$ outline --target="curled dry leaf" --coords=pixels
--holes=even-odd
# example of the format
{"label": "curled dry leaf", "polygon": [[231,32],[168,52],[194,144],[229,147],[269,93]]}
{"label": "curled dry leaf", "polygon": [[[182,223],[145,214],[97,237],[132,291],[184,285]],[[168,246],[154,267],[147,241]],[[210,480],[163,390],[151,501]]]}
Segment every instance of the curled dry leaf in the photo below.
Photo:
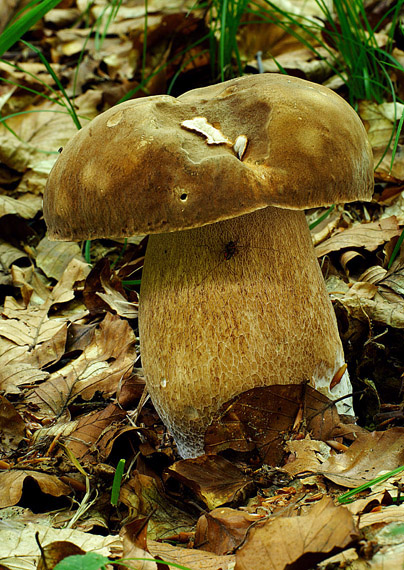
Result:
{"label": "curled dry leaf", "polygon": [[[354,515],[362,514],[366,512],[370,512],[374,510],[379,511],[382,506],[392,505],[392,499],[388,491],[380,492],[372,492],[363,498],[359,498],[350,503],[348,503],[344,506]],[[360,526],[360,519],[358,524],[360,528]]]}
{"label": "curled dry leaf", "polygon": [[27,254],[23,251],[4,241],[0,239],[0,265],[5,269],[9,270],[14,263],[24,258],[27,260],[28,258]]}
{"label": "curled dry leaf", "polygon": [[65,438],[64,442],[78,460],[84,460],[91,463],[97,463],[101,457],[105,459],[106,455],[105,451],[105,447],[110,439],[114,437],[118,428],[112,425],[117,424],[127,415],[119,406],[111,403],[105,408],[83,416],[77,422],[76,429]]}
{"label": "curled dry leaf", "polygon": [[[335,549],[344,549],[357,538],[358,534],[352,515],[346,508],[334,506],[332,499],[328,497],[323,497],[305,516],[277,517],[255,525],[250,531],[244,545],[237,551],[235,570],[278,570],[286,568],[310,568],[326,557]],[[299,566],[299,560],[304,557],[304,561]]]}
{"label": "curled dry leaf", "polygon": [[50,298],[52,305],[66,303],[73,300],[75,297],[74,292],[76,283],[85,279],[90,270],[88,264],[81,259],[73,257],[68,263],[57,284],[53,288]]}
{"label": "curled dry leaf", "polygon": [[37,570],[47,570],[54,567],[59,562],[68,556],[77,555],[84,555],[85,551],[73,543],[66,541],[54,541],[44,546],[42,545],[42,549],[41,556],[38,563]]}
{"label": "curled dry leaf", "polygon": [[123,537],[123,547],[122,558],[126,559],[143,558],[150,559],[129,563],[128,568],[132,568],[135,570],[160,570],[152,555],[149,552],[147,546],[147,525],[148,519],[144,517],[145,518],[139,518],[124,526],[121,533]]}
{"label": "curled dry leaf", "polygon": [[330,447],[324,442],[306,438],[302,440],[292,440],[286,443],[286,448],[290,453],[289,460],[282,468],[291,475],[294,476],[304,473],[316,473],[330,453]]}
{"label": "curled dry leaf", "polygon": [[195,547],[219,555],[224,555],[232,553],[241,545],[245,538],[248,529],[255,523],[262,518],[262,516],[241,511],[226,507],[215,509],[208,513],[204,514],[199,518],[196,529],[195,540]]}
{"label": "curled dry leaf", "polygon": [[37,252],[36,263],[38,267],[42,269],[47,276],[59,280],[63,274],[70,261],[75,258],[79,259],[84,264],[84,258],[82,257],[81,250],[78,244],[74,242],[53,242],[44,237],[37,246]]}
{"label": "curled dry leaf", "polygon": [[27,267],[22,268],[16,265],[12,265],[10,270],[13,286],[20,289],[23,305],[26,307],[31,304],[43,304],[50,296],[49,284],[48,280],[44,278],[42,271],[31,265]]}
{"label": "curled dry leaf", "polygon": [[4,195],[0,195],[0,218],[7,215],[14,214],[26,219],[33,219],[42,207],[42,201],[41,197],[28,194],[26,194],[17,199],[12,198]]}
{"label": "curled dry leaf", "polygon": [[404,428],[396,427],[384,432],[375,431],[371,433],[361,432],[346,452],[331,457],[323,463],[318,472],[323,474],[328,479],[344,487],[353,488],[361,485],[377,477],[380,472],[393,470],[404,464]]}
{"label": "curled dry leaf", "polygon": [[[404,180],[404,162],[402,157],[404,156],[402,144],[398,145],[393,164],[392,165],[393,144],[391,138],[394,133],[396,123],[402,115],[404,107],[401,103],[395,102],[385,102],[381,104],[369,101],[361,101],[359,104],[359,113],[365,125],[372,148],[374,156],[375,167],[377,165],[376,176],[383,180],[395,180],[400,181]],[[388,150],[385,149],[389,146]]]}
{"label": "curled dry leaf", "polygon": [[138,303],[129,301],[120,291],[113,287],[109,282],[105,281],[101,278],[101,283],[105,292],[98,292],[96,293],[108,306],[111,310],[120,316],[129,319],[133,319],[137,317],[138,311]]}
{"label": "curled dry leaf", "polygon": [[399,304],[381,300],[377,300],[365,298],[356,295],[354,296],[346,296],[337,300],[343,307],[351,318],[368,323],[373,321],[374,322],[385,324],[394,328],[400,329],[404,328],[404,308]]}
{"label": "curled dry leaf", "polygon": [[395,216],[381,219],[377,222],[361,223],[334,235],[327,240],[316,246],[315,250],[317,257],[321,257],[329,253],[343,249],[362,248],[362,247],[371,252],[376,250],[380,246],[387,242],[394,237],[400,235],[401,231],[399,227]]}
{"label": "curled dry leaf", "polygon": [[131,516],[134,518],[145,517],[149,518],[148,525],[148,537],[155,539],[160,539],[168,537],[181,532],[188,532],[192,530],[195,523],[194,518],[178,509],[169,498],[165,496],[163,488],[160,482],[152,477],[138,473],[136,470],[129,481],[122,485],[120,495],[120,501],[125,505],[131,509]]}
{"label": "curled dry leaf", "polygon": [[0,452],[5,458],[10,451],[11,450],[15,450],[24,437],[25,435],[25,423],[14,407],[12,403],[8,401],[5,397],[0,396]]}
{"label": "curled dry leaf", "polygon": [[127,299],[126,293],[122,285],[121,280],[111,268],[108,260],[103,258],[93,267],[86,280],[83,292],[84,301],[87,307],[92,314],[103,313],[107,310],[111,310],[120,316],[131,319],[136,317],[138,305],[136,296],[136,302]]}
{"label": "curled dry leaf", "polygon": [[235,559],[235,555],[225,555],[221,556],[199,550],[189,549],[173,546],[169,544],[148,540],[148,546],[150,553],[168,563],[176,563],[192,570],[234,570]]}
{"label": "curled dry leaf", "polygon": [[205,451],[210,454],[231,448],[236,451],[247,452],[257,451],[262,462],[271,465],[276,465],[280,463],[284,455],[283,445],[288,433],[292,431],[296,418],[300,412],[304,421],[305,429],[313,434],[313,438],[326,440],[330,438],[333,428],[339,422],[339,417],[335,407],[326,397],[307,385],[274,385],[246,391],[223,406],[207,430],[205,437]]}
{"label": "curled dry leaf", "polygon": [[90,400],[97,390],[105,396],[109,396],[115,393],[120,381],[132,372],[133,363],[136,358],[135,335],[128,323],[117,316],[108,313],[95,331],[92,342],[86,346],[81,355],[59,370],[51,374],[47,380],[28,394],[25,401],[36,405],[42,414],[53,419],[64,411],[67,405],[80,395],[84,400]]}
{"label": "curled dry leaf", "polygon": [[214,455],[205,455],[192,459],[188,459],[179,461],[169,467],[168,472],[174,477],[190,488],[197,496],[201,500],[211,509],[227,503],[233,502],[243,497],[243,494],[250,491],[254,486],[252,479],[244,474],[242,471],[230,462],[220,456]]}
{"label": "curled dry leaf", "polygon": [[34,479],[42,492],[57,497],[71,494],[71,488],[60,481],[58,477],[37,471],[27,470],[12,470],[0,473],[0,508],[3,508],[16,505],[20,500],[22,496],[24,483],[27,478]]}
{"label": "curled dry leaf", "polygon": [[346,296],[347,297],[358,297],[362,299],[374,299],[377,293],[378,289],[376,285],[366,282],[360,282],[360,281],[353,284]]}
{"label": "curled dry leaf", "polygon": [[379,266],[374,266],[367,269],[361,276],[359,280],[368,282],[377,285],[384,292],[388,289],[404,298],[404,264],[402,260],[398,263],[395,263],[389,271]]}
{"label": "curled dry leaf", "polygon": [[402,522],[404,519],[404,505],[402,504],[400,505],[394,505],[386,506],[372,512],[368,512],[361,514],[358,524],[360,529],[370,526],[377,525],[376,528],[380,525],[386,525],[392,523],[400,523],[402,529]]}

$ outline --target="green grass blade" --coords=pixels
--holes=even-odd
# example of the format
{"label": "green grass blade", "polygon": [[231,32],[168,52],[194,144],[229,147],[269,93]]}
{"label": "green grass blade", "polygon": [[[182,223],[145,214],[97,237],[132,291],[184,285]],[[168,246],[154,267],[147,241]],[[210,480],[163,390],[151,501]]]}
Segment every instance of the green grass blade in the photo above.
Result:
{"label": "green grass blade", "polygon": [[338,503],[344,504],[352,502],[354,495],[366,490],[372,486],[384,481],[391,477],[396,475],[403,471],[404,471],[404,466],[401,466],[396,469],[382,475],[366,483],[347,492],[343,494],[338,497]]}
{"label": "green grass blade", "polygon": [[145,79],[146,60],[147,58],[147,43],[148,33],[147,35],[148,27],[148,0],[145,0],[145,18],[144,25],[143,38],[142,61],[142,66],[141,77],[142,83]]}
{"label": "green grass blade", "polygon": [[62,0],[41,0],[28,12],[23,14],[20,18],[8,26],[3,32],[0,37],[0,56],[10,49],[24,34],[48,12],[59,4]]}
{"label": "green grass blade", "polygon": [[141,280],[139,279],[137,280],[124,280],[122,281],[122,285],[128,287],[130,285],[139,285],[141,284]]}
{"label": "green grass blade", "polygon": [[128,238],[124,238],[124,243],[119,254],[117,258],[111,265],[111,269],[113,269],[116,265],[122,258],[126,250],[128,242]]}
{"label": "green grass blade", "polygon": [[223,0],[222,8],[220,18],[220,29],[219,52],[220,79],[223,82],[225,79],[225,66],[226,62],[225,53],[226,29],[227,8],[227,4],[228,4],[227,0]]}
{"label": "green grass blade", "polygon": [[[122,0],[112,0],[111,4],[107,4],[100,15],[97,20],[96,32],[95,37],[95,45],[97,52],[101,49],[106,36],[108,32],[109,27],[115,18],[118,12],[122,2]],[[109,13],[107,17],[107,21],[102,31],[100,31],[103,18],[108,9]]]}
{"label": "green grass blade", "polygon": [[90,265],[91,265],[91,240],[87,240],[85,241],[84,250],[84,257],[86,262]]}
{"label": "green grass blade", "polygon": [[188,52],[199,45],[203,44],[204,41],[209,39],[210,33],[204,36],[186,48],[177,53],[165,63],[157,68],[134,88],[129,91],[119,100],[117,104],[125,101],[130,99],[135,94],[140,90],[146,90],[147,83],[155,76],[161,72],[161,71],[175,60]]}
{"label": "green grass blade", "polygon": [[330,213],[334,210],[335,206],[336,205],[333,205],[325,211],[320,217],[309,225],[309,229],[311,230],[313,229],[329,216]]}
{"label": "green grass blade", "polygon": [[112,506],[117,506],[121,487],[122,480],[125,464],[125,459],[120,459],[116,468],[113,481],[111,495],[111,499],[110,501]]}
{"label": "green grass blade", "polygon": [[184,62],[176,72],[172,78],[168,87],[166,91],[168,96],[169,95],[170,95],[174,85],[176,81],[183,71],[184,68],[186,67],[196,59],[197,59],[201,56],[209,52],[209,50],[205,49],[207,50],[203,50],[190,58],[185,60]]}
{"label": "green grass blade", "polygon": [[396,133],[392,151],[392,156],[390,164],[390,174],[392,169],[399,142],[403,126],[404,120],[404,110],[403,112],[399,121],[399,122]]}
{"label": "green grass blade", "polygon": [[37,54],[49,73],[63,95],[66,101],[69,112],[78,130],[82,129],[81,128],[81,124],[73,104],[58,77],[49,63],[44,56],[40,50],[28,42],[24,41],[22,42],[31,49]]}
{"label": "green grass blade", "polygon": [[[1,82],[16,86],[25,91],[44,98],[53,103],[57,104],[61,106],[66,107],[65,103],[60,98],[55,90],[53,90],[50,86],[50,90],[56,94],[56,97],[52,97],[42,92],[36,90],[27,86],[19,84],[15,81],[3,78],[1,78]],[[38,81],[47,87],[48,87],[46,83],[42,81],[38,78]],[[32,73],[27,72],[27,75],[35,77]],[[5,63],[7,63],[3,60],[0,60]],[[18,66],[15,67],[18,69]]]}
{"label": "green grass blade", "polygon": [[388,266],[387,268],[390,269],[392,265],[400,250],[402,243],[404,239],[404,229],[403,229],[399,238],[394,248],[389,261]]}

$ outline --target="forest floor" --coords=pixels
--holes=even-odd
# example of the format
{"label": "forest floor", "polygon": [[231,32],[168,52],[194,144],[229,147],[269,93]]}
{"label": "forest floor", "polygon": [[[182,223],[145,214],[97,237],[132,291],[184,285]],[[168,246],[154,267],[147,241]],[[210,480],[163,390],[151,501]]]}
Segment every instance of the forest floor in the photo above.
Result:
{"label": "forest floor", "polygon": [[[174,96],[221,79],[212,77],[210,40],[207,9],[192,9],[183,0],[150,1],[146,3],[124,0],[110,19],[106,1],[64,0],[23,36],[29,44],[15,43],[0,61],[0,282],[0,539],[0,567],[7,570],[52,569],[69,555],[81,555],[84,562],[62,567],[97,569],[111,561],[125,560],[128,568],[151,570],[166,568],[260,570],[335,568],[395,570],[404,568],[404,419],[403,396],[404,358],[404,250],[389,264],[404,226],[404,152],[395,130],[404,108],[404,68],[389,71],[398,103],[387,96],[381,101],[362,99],[355,104],[367,131],[375,157],[375,193],[371,202],[338,205],[311,231],[316,252],[335,309],[353,388],[357,425],[342,425],[333,406],[324,411],[327,437],[310,431],[294,406],[284,411],[289,427],[281,433],[282,453],[272,465],[263,462],[256,448],[243,453],[212,454],[182,461],[147,395],[141,369],[137,325],[138,293],[147,239],[95,240],[91,244],[49,241],[42,213],[42,197],[48,175],[59,152],[77,130],[69,102],[82,126],[124,98],[169,93]],[[239,52],[246,73],[280,71],[268,49],[289,74],[328,85],[347,98],[346,84],[305,45],[273,23],[249,23],[238,32]],[[8,0],[0,17],[2,27],[16,14],[15,2]],[[404,38],[394,37],[394,58],[404,64]],[[368,9],[369,22],[389,3],[374,1]],[[385,44],[390,20],[376,34],[380,47]],[[317,3],[303,2],[304,15],[313,17]],[[308,223],[317,220],[327,209],[307,211]],[[361,487],[348,498],[345,492]]]}

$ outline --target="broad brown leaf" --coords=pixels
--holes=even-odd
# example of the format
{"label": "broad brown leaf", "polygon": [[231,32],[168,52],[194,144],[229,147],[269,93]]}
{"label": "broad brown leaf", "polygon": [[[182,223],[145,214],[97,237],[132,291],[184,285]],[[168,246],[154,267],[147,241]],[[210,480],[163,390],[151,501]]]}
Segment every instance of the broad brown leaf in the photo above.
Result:
{"label": "broad brown leaf", "polygon": [[392,238],[400,235],[401,231],[399,227],[395,216],[381,219],[377,222],[361,223],[334,235],[327,240],[316,246],[315,251],[318,258],[332,252],[347,248],[364,248],[370,252],[374,251],[381,245],[387,242]]}
{"label": "broad brown leaf", "polygon": [[236,451],[247,452],[256,450],[262,462],[275,466],[280,463],[284,455],[283,444],[291,431],[299,412],[307,432],[312,432],[314,439],[329,439],[333,428],[339,422],[339,417],[335,407],[326,397],[307,385],[275,385],[266,387],[254,388],[238,396],[222,407],[208,428],[205,437],[205,452],[210,453],[216,453],[230,448]]}
{"label": "broad brown leaf", "polygon": [[47,380],[28,394],[26,401],[37,406],[43,415],[52,418],[61,414],[68,404],[74,400],[79,395],[86,400],[91,399],[97,390],[106,396],[110,396],[115,393],[119,383],[125,376],[130,374],[136,355],[135,336],[133,331],[126,321],[107,313],[104,319],[96,330],[92,341],[78,358],[70,362],[60,370],[51,374]]}
{"label": "broad brown leaf", "polygon": [[243,472],[230,462],[220,456],[214,455],[204,455],[196,458],[178,461],[168,468],[168,472],[174,477],[190,488],[197,496],[201,500],[211,509],[227,503],[233,502],[243,497],[244,493],[249,491],[254,487],[252,479],[244,474]]}
{"label": "broad brown leaf", "polygon": [[65,443],[69,448],[77,459],[95,463],[99,460],[100,456],[104,458],[106,456],[104,447],[99,440],[103,437],[108,440],[113,437],[118,428],[113,426],[114,423],[118,423],[127,415],[121,408],[114,404],[109,404],[106,408],[83,416],[79,419],[76,428],[65,439]]}
{"label": "broad brown leaf", "polygon": [[241,511],[226,507],[222,507],[205,514],[200,517],[197,524],[195,538],[195,547],[218,555],[224,555],[232,553],[241,545],[246,536],[247,531],[253,524],[260,520],[262,516]]}
{"label": "broad brown leaf", "polygon": [[324,462],[318,472],[339,485],[350,488],[356,487],[377,477],[380,472],[393,470],[404,465],[404,428],[396,427],[384,432],[377,431],[370,433],[359,433],[357,438],[345,453],[332,456]]}
{"label": "broad brown leaf", "polygon": [[0,508],[2,508],[16,505],[21,500],[24,483],[27,478],[31,478],[35,480],[42,492],[53,496],[58,497],[65,495],[69,495],[71,491],[70,487],[61,482],[56,476],[37,471],[25,470],[13,470],[0,473]]}
{"label": "broad brown leaf", "polygon": [[141,474],[136,471],[128,482],[121,486],[120,499],[130,510],[132,518],[145,517],[149,517],[148,526],[148,537],[155,539],[160,539],[168,537],[181,532],[189,532],[193,527],[195,523],[194,518],[183,512],[173,504],[172,500],[165,496],[161,483],[152,477]]}
{"label": "broad brown leaf", "polygon": [[220,556],[204,551],[173,546],[170,544],[148,540],[148,547],[151,554],[157,558],[158,557],[168,563],[176,563],[192,570],[234,570],[235,559],[235,555],[226,555]]}
{"label": "broad brown leaf", "polygon": [[346,547],[357,538],[357,530],[351,513],[345,507],[335,507],[331,498],[323,497],[318,503],[314,505],[308,514],[303,516],[277,517],[258,524],[251,529],[245,543],[237,552],[235,570],[282,570],[286,568],[293,570],[308,570],[327,557],[336,549],[342,549]]}
{"label": "broad brown leaf", "polygon": [[53,568],[59,562],[68,556],[77,555],[84,555],[85,551],[80,548],[76,545],[67,541],[55,541],[44,546],[42,545],[42,549],[41,556],[38,563],[37,570],[49,570],[49,568]]}
{"label": "broad brown leaf", "polygon": [[147,545],[147,518],[140,518],[124,526],[121,532],[121,536],[123,537],[123,548],[122,557],[127,559],[134,558],[149,558],[150,560],[137,561],[129,565],[129,568],[136,568],[136,570],[160,570],[152,555],[148,552]]}
{"label": "broad brown leaf", "polygon": [[0,396],[0,451],[3,457],[7,457],[11,450],[15,450],[24,437],[25,435],[25,423],[14,407],[12,403],[8,401],[5,397]]}

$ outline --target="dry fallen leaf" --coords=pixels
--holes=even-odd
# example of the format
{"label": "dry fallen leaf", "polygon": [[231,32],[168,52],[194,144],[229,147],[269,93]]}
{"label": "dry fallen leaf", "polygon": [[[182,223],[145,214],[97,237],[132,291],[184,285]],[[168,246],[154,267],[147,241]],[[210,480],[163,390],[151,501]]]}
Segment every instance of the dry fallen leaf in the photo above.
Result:
{"label": "dry fallen leaf", "polygon": [[158,557],[162,560],[168,563],[176,563],[192,570],[234,570],[235,559],[235,555],[225,555],[221,556],[199,550],[189,549],[173,546],[169,544],[148,540],[148,549],[153,556]]}
{"label": "dry fallen leaf", "polygon": [[190,488],[197,496],[201,500],[211,509],[230,502],[236,501],[244,496],[242,495],[251,490],[254,486],[251,478],[247,476],[239,469],[229,461],[217,455],[204,455],[196,458],[178,461],[168,468],[168,472],[174,477]]}
{"label": "dry fallen leaf", "polygon": [[330,447],[324,442],[311,439],[307,437],[302,440],[291,440],[286,443],[286,448],[290,453],[288,461],[282,468],[291,475],[294,476],[304,473],[317,472],[321,465],[330,454]]}
{"label": "dry fallen leaf", "polygon": [[309,514],[302,516],[283,517],[279,516],[257,524],[251,528],[246,540],[236,554],[236,570],[279,570],[291,567],[298,569],[310,568],[326,557],[337,548],[342,549],[347,547],[358,536],[353,517],[346,508],[334,506],[332,499],[328,497],[324,497],[310,509]]}
{"label": "dry fallen leaf", "polygon": [[400,102],[385,102],[380,104],[366,100],[359,102],[359,114],[363,121],[367,130],[368,137],[372,146],[374,157],[375,166],[377,166],[376,175],[383,180],[387,180],[391,179],[400,181],[404,180],[404,171],[403,148],[402,143],[398,145],[393,163],[392,162],[392,136],[395,137],[395,126],[403,113],[404,107]]}
{"label": "dry fallen leaf", "polygon": [[52,242],[45,237],[38,243],[37,250],[36,265],[49,277],[60,280],[66,268],[72,259],[79,259],[84,265],[84,259],[81,253],[81,250],[78,244],[73,242]]}
{"label": "dry fallen leaf", "polygon": [[387,270],[379,266],[370,267],[360,276],[359,281],[363,281],[377,285],[377,287],[383,297],[385,296],[389,290],[402,297],[404,303],[404,263],[401,261],[392,265],[391,269]]}
{"label": "dry fallen leaf", "polygon": [[5,241],[0,239],[0,265],[5,269],[10,270],[12,265],[16,262],[28,257],[26,253],[16,247]]}
{"label": "dry fallen leaf", "polygon": [[194,518],[177,508],[169,498],[165,496],[161,483],[152,477],[134,472],[130,480],[121,486],[120,501],[129,508],[132,518],[145,517],[149,517],[148,526],[148,536],[152,539],[162,539],[171,536],[180,532],[189,532],[193,527],[195,522]]}
{"label": "dry fallen leaf", "polygon": [[376,525],[389,524],[394,522],[401,523],[404,519],[404,505],[392,505],[383,507],[378,511],[374,512],[370,512],[361,514],[358,524],[361,529],[369,526]]}
{"label": "dry fallen leaf", "polygon": [[25,435],[25,422],[16,410],[13,404],[7,400],[4,396],[0,396],[0,453],[4,458],[9,454],[10,450],[15,450],[23,439]]}
{"label": "dry fallen leaf", "polygon": [[78,396],[89,401],[98,390],[106,397],[115,393],[120,381],[130,374],[136,357],[135,336],[133,331],[126,321],[107,313],[104,319],[95,330],[92,342],[85,347],[81,355],[50,375],[48,379],[28,394],[25,400],[36,406],[44,416],[53,419],[61,414],[72,401]]}
{"label": "dry fallen leaf", "polygon": [[[40,368],[52,362],[56,362],[63,355],[67,332],[67,323],[65,318],[49,318],[48,313],[51,306],[51,302],[38,305],[24,306],[15,301],[13,297],[7,297],[4,304],[3,317],[0,321],[0,335],[4,344],[8,343],[8,350],[18,347],[25,349],[25,355],[20,352],[20,358],[25,366],[29,365],[36,368]],[[7,361],[16,365],[18,350],[14,350],[13,358]]]}
{"label": "dry fallen leaf", "polygon": [[84,301],[91,314],[103,313],[108,310],[112,311],[121,316],[130,319],[137,317],[137,311],[138,307],[137,296],[134,292],[135,300],[128,300],[120,278],[111,268],[108,259],[102,259],[93,267],[86,280],[83,292]]}
{"label": "dry fallen leaf", "polygon": [[125,563],[125,568],[128,563],[128,568],[133,568],[133,570],[158,570],[157,564],[153,557],[149,552],[147,546],[147,517],[143,518],[139,518],[124,526],[121,532],[121,535],[123,539],[123,547],[122,558],[126,559],[143,558],[151,559],[149,560],[129,561]]}
{"label": "dry fallen leaf", "polygon": [[366,433],[359,433],[356,439],[348,449],[343,453],[329,457],[322,465],[318,472],[339,485],[350,488],[359,486],[377,477],[380,472],[393,470],[404,464],[404,428],[396,427],[384,432],[377,431]]}
{"label": "dry fallen leaf", "polygon": [[368,323],[372,322],[381,323],[397,329],[404,329],[404,307],[397,304],[381,300],[376,301],[372,299],[363,298],[356,295],[354,296],[346,296],[339,299],[338,300],[351,318]]}
{"label": "dry fallen leaf", "polygon": [[257,451],[262,462],[271,465],[279,465],[284,455],[283,443],[287,438],[287,433],[292,431],[297,417],[304,421],[305,429],[313,433],[313,437],[317,439],[329,439],[333,428],[339,422],[339,417],[335,407],[326,397],[307,385],[273,385],[247,391],[223,405],[208,428],[205,435],[205,452],[210,453],[217,453],[225,449],[233,449],[237,451],[248,452]]}
{"label": "dry fallen leaf", "polygon": [[195,548],[196,548],[219,555],[224,555],[232,553],[241,545],[245,538],[248,529],[255,523],[261,519],[263,515],[251,514],[238,510],[226,507],[222,507],[213,510],[208,513],[202,515],[198,520],[195,537]]}
{"label": "dry fallen leaf", "polygon": [[364,223],[357,224],[350,228],[335,234],[314,248],[318,258],[335,251],[347,248],[363,248],[371,252],[376,250],[379,246],[384,244],[394,237],[400,235],[401,231],[399,227],[395,215],[388,218],[383,218],[376,222]]}
{"label": "dry fallen leaf", "polygon": [[66,541],[72,543],[84,551],[96,552],[109,557],[112,553],[121,551],[121,540],[115,536],[101,536],[70,529],[56,529],[47,524],[38,524],[34,523],[22,524],[11,523],[1,529],[0,554],[0,564],[11,570],[37,570],[40,553],[37,540],[44,547],[56,541]]}
{"label": "dry fallen leaf", "polygon": [[47,570],[54,567],[59,562],[68,556],[85,554],[85,551],[80,548],[76,545],[67,541],[56,541],[50,543],[45,546],[42,546],[41,557],[38,563],[37,570]]}
{"label": "dry fallen leaf", "polygon": [[105,457],[105,442],[103,446],[100,441],[104,434],[108,436],[108,440],[114,437],[115,432],[118,428],[113,425],[118,424],[122,419],[126,417],[126,413],[117,405],[111,403],[107,407],[95,412],[84,415],[79,419],[75,428],[64,440],[65,445],[71,450],[73,454],[79,461],[84,460],[91,463],[97,463],[101,457]]}
{"label": "dry fallen leaf", "polygon": [[57,476],[48,474],[42,472],[30,470],[14,470],[0,473],[0,508],[16,505],[20,500],[22,496],[24,483],[27,478],[34,479],[42,492],[53,496],[58,497],[71,494],[71,488],[60,481]]}

